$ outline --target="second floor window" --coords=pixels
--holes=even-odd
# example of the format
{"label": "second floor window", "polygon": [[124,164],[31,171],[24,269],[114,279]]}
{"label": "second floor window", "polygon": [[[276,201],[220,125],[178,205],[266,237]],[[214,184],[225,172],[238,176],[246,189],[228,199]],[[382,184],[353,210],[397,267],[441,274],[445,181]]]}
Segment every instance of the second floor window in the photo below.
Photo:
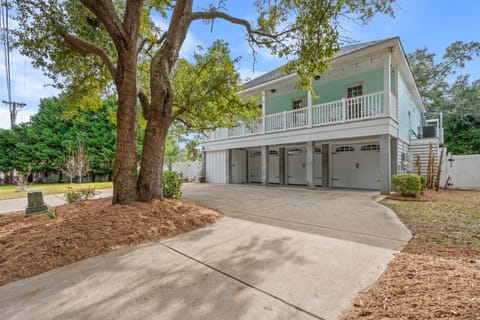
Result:
{"label": "second floor window", "polygon": [[358,85],[351,86],[347,88],[347,98],[351,98],[363,95],[363,86],[360,84]]}
{"label": "second floor window", "polygon": [[292,108],[293,110],[300,109],[304,107],[304,103],[302,98],[299,98],[292,100]]}

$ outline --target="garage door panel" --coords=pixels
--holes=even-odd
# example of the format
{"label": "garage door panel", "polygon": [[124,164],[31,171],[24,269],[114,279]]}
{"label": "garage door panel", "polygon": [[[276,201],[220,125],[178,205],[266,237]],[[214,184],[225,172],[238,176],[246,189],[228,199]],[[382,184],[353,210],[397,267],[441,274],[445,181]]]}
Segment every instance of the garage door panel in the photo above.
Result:
{"label": "garage door panel", "polygon": [[254,183],[261,183],[261,151],[257,150],[249,150],[248,153],[248,170],[249,182]]}
{"label": "garage door panel", "polygon": [[232,183],[246,183],[247,181],[247,173],[246,171],[247,167],[246,162],[247,164],[247,154],[245,150],[232,150]]}
{"label": "garage door panel", "polygon": [[380,156],[378,143],[371,144],[358,144],[338,145],[333,147],[332,160],[333,174],[332,183],[334,187],[351,188],[378,189],[380,180],[379,169]]}
{"label": "garage door panel", "polygon": [[269,150],[269,155],[268,159],[269,163],[268,162],[269,174],[269,183],[278,184],[280,183],[279,162],[279,153],[278,149],[271,149],[273,150]]}
{"label": "garage door panel", "polygon": [[306,176],[305,159],[306,161],[305,152],[305,148],[287,148],[287,183],[293,185],[306,185]]}

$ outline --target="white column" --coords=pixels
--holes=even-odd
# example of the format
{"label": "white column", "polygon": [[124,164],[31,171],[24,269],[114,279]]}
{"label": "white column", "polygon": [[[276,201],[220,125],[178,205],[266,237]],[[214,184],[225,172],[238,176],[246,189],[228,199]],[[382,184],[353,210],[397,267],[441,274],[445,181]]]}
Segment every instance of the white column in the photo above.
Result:
{"label": "white column", "polygon": [[391,188],[391,146],[390,135],[386,134],[382,134],[384,135],[380,135],[380,191],[382,195],[386,195],[390,194]]}
{"label": "white column", "polygon": [[399,120],[399,80],[400,82],[399,68],[400,67],[396,66],[394,68],[394,94],[396,98],[395,113],[395,118],[398,122]]}
{"label": "white column", "polygon": [[266,113],[266,90],[263,90],[262,93],[262,129],[263,133],[265,133],[266,129],[265,125],[266,125],[265,117]]}
{"label": "white column", "polygon": [[268,146],[262,146],[261,149],[261,179],[262,185],[267,186],[268,186],[269,180],[269,174],[268,159],[269,155],[268,154],[269,150]]}
{"label": "white column", "polygon": [[314,189],[315,187],[315,169],[314,142],[312,141],[308,141],[306,147],[306,183],[308,188],[310,189]]}
{"label": "white column", "polygon": [[312,93],[309,89],[307,92],[307,108],[308,106],[307,115],[307,119],[308,119],[307,123],[309,128],[313,127],[312,126],[313,119],[312,118],[313,114],[312,105]]}
{"label": "white column", "polygon": [[384,55],[384,109],[384,115],[387,117],[391,116],[390,115],[390,101],[391,89],[390,91],[391,85],[391,53],[389,52]]}

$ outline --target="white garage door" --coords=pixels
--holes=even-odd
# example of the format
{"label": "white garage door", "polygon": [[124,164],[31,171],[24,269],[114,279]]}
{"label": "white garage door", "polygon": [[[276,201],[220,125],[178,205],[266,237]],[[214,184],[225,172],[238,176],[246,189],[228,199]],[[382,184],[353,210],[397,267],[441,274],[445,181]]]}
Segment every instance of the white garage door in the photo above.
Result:
{"label": "white garage door", "polygon": [[368,189],[378,189],[380,185],[380,173],[379,171],[380,157],[379,151],[380,147],[378,143],[371,143],[367,144],[349,144],[333,146],[332,159],[332,164],[333,172],[332,183],[333,187],[355,188]]}
{"label": "white garage door", "polygon": [[254,183],[261,183],[261,151],[257,150],[252,150],[248,151],[248,168],[249,182]]}
{"label": "white garage door", "polygon": [[306,185],[306,178],[305,159],[306,161],[305,152],[305,148],[300,147],[296,148],[287,148],[287,172],[288,176],[287,183],[293,185]]}
{"label": "white garage door", "polygon": [[269,173],[269,183],[278,184],[280,183],[279,164],[279,150],[277,149],[270,149],[269,152],[269,156],[268,161],[269,161],[268,165]]}
{"label": "white garage door", "polygon": [[206,152],[206,181],[212,183],[226,183],[226,150],[221,150],[219,151],[210,151]]}
{"label": "white garage door", "polygon": [[246,183],[247,181],[247,171],[246,173],[247,165],[247,154],[245,150],[232,150],[232,183]]}

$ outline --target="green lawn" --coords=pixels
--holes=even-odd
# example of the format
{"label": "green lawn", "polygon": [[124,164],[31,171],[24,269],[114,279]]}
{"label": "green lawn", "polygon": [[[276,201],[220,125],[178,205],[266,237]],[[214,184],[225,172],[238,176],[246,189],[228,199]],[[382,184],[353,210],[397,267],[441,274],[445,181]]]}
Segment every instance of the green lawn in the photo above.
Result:
{"label": "green lawn", "polygon": [[[70,184],[66,183],[62,184],[36,184],[28,186],[28,190],[42,190],[43,195],[64,193],[66,187],[72,186],[74,189],[81,188],[90,187],[88,188],[103,189],[112,188],[112,182],[89,182],[91,183],[74,184]],[[16,187],[11,185],[6,186],[0,186],[0,200],[10,199],[17,198],[26,197],[26,192],[15,192]]]}
{"label": "green lawn", "polygon": [[414,237],[413,242],[430,243],[434,243],[446,245],[458,245],[465,246],[480,247],[480,191],[443,190],[435,194],[432,202],[399,201],[393,200],[383,200],[382,203],[395,211],[402,222],[411,230]]}

